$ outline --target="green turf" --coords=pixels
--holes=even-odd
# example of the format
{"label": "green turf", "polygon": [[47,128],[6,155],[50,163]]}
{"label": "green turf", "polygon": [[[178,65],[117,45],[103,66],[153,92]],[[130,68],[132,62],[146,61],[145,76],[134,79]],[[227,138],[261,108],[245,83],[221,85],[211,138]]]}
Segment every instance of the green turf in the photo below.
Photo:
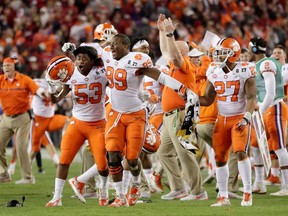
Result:
{"label": "green turf", "polygon": [[[52,197],[52,192],[54,188],[55,168],[50,161],[44,160],[44,164],[46,175],[38,174],[34,166],[34,171],[36,179],[36,185],[15,185],[14,181],[20,179],[19,170],[19,164],[17,164],[16,172],[11,183],[0,183],[0,212],[0,216],[8,216],[6,215],[19,216],[25,215],[34,216],[49,216],[53,215],[66,216],[103,215],[115,215],[113,216],[123,215],[127,216],[131,215],[135,215],[139,216],[146,215],[150,216],[155,215],[175,215],[180,216],[187,215],[191,216],[206,215],[224,215],[238,216],[236,215],[246,216],[250,215],[257,216],[262,216],[266,215],[273,216],[287,215],[288,209],[288,197],[274,197],[267,195],[254,195],[253,206],[249,207],[240,207],[241,200],[231,200],[233,206],[229,207],[209,207],[215,200],[216,194],[214,190],[215,181],[210,184],[206,184],[205,187],[209,195],[209,200],[205,201],[194,201],[180,202],[179,200],[171,201],[162,201],[159,194],[152,194],[152,203],[137,204],[133,207],[125,208],[119,208],[99,207],[97,199],[87,199],[87,204],[82,204],[79,200],[70,198],[73,193],[66,182],[64,189],[62,201],[63,207],[46,208],[45,205]],[[27,196],[23,208],[7,208],[5,205],[8,201],[16,199],[20,202],[23,195]],[[79,174],[80,167],[80,163],[74,163],[70,169],[69,178]],[[277,191],[280,187],[275,187],[269,186],[268,193]],[[169,192],[168,188],[165,188],[165,192]]]}

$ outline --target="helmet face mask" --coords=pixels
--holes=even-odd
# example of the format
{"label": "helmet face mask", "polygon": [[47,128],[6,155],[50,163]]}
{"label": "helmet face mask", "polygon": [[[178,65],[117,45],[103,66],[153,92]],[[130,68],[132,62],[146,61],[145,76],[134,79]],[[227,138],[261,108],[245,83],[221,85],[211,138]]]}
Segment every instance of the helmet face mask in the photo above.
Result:
{"label": "helmet face mask", "polygon": [[233,50],[229,49],[230,48],[225,48],[220,46],[216,46],[213,51],[212,54],[213,59],[214,63],[219,64],[226,63],[229,57],[232,57],[234,54]]}
{"label": "helmet face mask", "polygon": [[94,39],[101,40],[99,41],[105,40],[103,41],[109,40],[115,35],[118,33],[117,31],[112,24],[108,23],[102,23],[104,24],[100,24],[95,28],[94,33]]}
{"label": "helmet face mask", "polygon": [[221,66],[219,67],[223,67],[225,66],[227,61],[230,63],[234,63],[238,60],[239,56],[240,58],[241,48],[238,42],[233,38],[222,38],[218,43],[213,49],[212,54],[213,60],[215,64]]}

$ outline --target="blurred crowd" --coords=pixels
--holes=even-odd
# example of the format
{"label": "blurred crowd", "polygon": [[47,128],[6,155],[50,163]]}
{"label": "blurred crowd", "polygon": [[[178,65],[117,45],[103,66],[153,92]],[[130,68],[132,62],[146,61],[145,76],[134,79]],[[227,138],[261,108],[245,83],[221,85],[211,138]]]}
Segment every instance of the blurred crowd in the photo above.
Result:
{"label": "blurred crowd", "polygon": [[191,42],[200,43],[206,31],[211,31],[220,36],[231,36],[237,39],[243,47],[247,47],[250,38],[256,35],[260,36],[269,41],[269,47],[274,47],[275,44],[281,44],[288,47],[288,2],[284,0],[89,0],[64,0],[60,1],[52,0],[0,0],[0,63],[5,56],[17,57],[21,66],[20,71],[34,78],[40,77],[50,59],[61,52],[61,46],[68,41],[78,44],[85,41],[93,41],[93,29],[99,24],[105,22],[111,22],[119,32],[132,36],[142,35],[147,37],[152,50],[154,50],[156,58],[160,56],[158,33],[156,23],[157,18],[160,13],[172,18],[177,25],[176,34],[177,38]]}

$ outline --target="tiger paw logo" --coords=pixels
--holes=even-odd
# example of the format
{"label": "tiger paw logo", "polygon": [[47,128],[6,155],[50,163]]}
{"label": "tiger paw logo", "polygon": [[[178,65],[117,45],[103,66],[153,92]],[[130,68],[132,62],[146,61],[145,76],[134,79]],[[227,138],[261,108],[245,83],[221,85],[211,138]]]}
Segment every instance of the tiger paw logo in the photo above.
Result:
{"label": "tiger paw logo", "polygon": [[142,55],[141,54],[137,54],[133,57],[137,60],[141,60],[142,59]]}
{"label": "tiger paw logo", "polygon": [[65,80],[68,74],[68,70],[64,68],[63,68],[61,69],[60,69],[58,73],[57,74],[57,75],[60,79],[61,81]]}

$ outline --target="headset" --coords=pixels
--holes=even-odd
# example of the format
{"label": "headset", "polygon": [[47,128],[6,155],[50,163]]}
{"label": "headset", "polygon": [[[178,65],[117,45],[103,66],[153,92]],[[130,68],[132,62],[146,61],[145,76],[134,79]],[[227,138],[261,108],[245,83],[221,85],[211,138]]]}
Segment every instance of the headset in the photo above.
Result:
{"label": "headset", "polygon": [[251,47],[251,51],[256,54],[263,53],[265,53],[266,52],[267,42],[263,39],[260,37],[255,37],[250,40],[249,44]]}
{"label": "headset", "polygon": [[22,203],[21,203],[17,200],[13,200],[9,201],[6,205],[6,207],[23,207],[24,206],[25,196],[22,196]]}

